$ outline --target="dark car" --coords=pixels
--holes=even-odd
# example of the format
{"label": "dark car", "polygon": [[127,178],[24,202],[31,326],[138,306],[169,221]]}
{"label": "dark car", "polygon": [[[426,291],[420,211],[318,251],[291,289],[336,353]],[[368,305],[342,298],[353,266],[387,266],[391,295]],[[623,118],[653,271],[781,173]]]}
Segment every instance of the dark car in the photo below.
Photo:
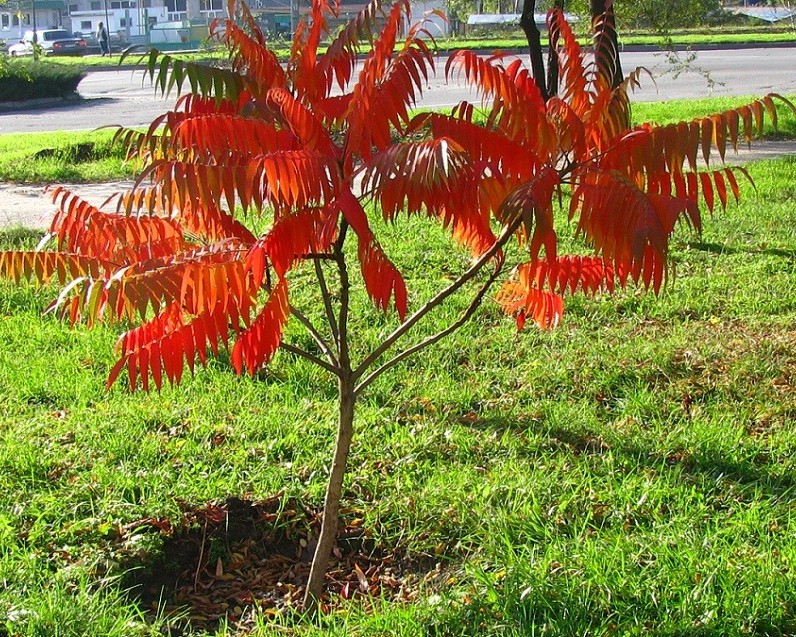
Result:
{"label": "dark car", "polygon": [[[86,51],[88,46],[86,40],[78,37],[63,29],[42,29],[35,32],[36,36],[35,41],[40,47],[43,55],[83,55]],[[7,48],[10,56],[31,55],[34,49],[34,31],[27,31],[20,42]]]}

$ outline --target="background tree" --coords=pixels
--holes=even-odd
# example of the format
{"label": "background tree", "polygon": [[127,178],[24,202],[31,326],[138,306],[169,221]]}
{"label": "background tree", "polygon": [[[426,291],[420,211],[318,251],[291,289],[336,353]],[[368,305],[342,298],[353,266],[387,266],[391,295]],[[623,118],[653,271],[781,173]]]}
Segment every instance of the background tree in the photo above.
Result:
{"label": "background tree", "polygon": [[651,29],[658,32],[667,32],[675,28],[692,27],[706,23],[710,16],[716,16],[722,11],[720,0],[616,0],[615,4],[617,14],[621,16],[622,24],[626,27]]}
{"label": "background tree", "polygon": [[[545,72],[544,53],[541,41],[541,34],[535,19],[537,8],[537,0],[524,0],[520,21],[520,26],[525,34],[529,47],[529,57],[533,77],[542,96],[547,99],[557,94],[559,75],[559,43],[561,34],[555,20],[549,21],[548,29],[547,71]],[[608,79],[612,88],[618,88],[623,78],[613,6],[613,0],[590,0],[589,5],[596,68]],[[565,0],[553,0],[553,6],[549,15],[553,16],[562,13],[565,7]]]}
{"label": "background tree", "polygon": [[[190,89],[171,111],[156,119],[145,133],[121,129],[116,137],[147,165],[133,189],[118,195],[116,212],[103,212],[60,188],[53,195],[60,208],[39,250],[0,253],[0,275],[58,282],[64,287],[52,305],[73,322],[117,322],[129,328],[119,340],[120,359],[109,374],[109,387],[125,369],[131,388],[156,389],[181,382],[184,372],[226,347],[233,370],[255,375],[279,350],[314,363],[337,383],[337,434],[318,541],[305,594],[305,607],[313,610],[321,596],[327,563],[334,544],[357,400],[382,373],[448,336],[472,318],[495,284],[502,282],[496,301],[522,325],[529,319],[544,328],[555,326],[562,316],[564,293],[609,291],[634,282],[658,292],[665,279],[669,237],[680,218],[700,229],[699,200],[712,209],[740,195],[734,169],[698,165],[698,153],[707,162],[751,136],[766,114],[777,115],[772,96],[712,117],[669,126],[629,128],[627,88],[639,80],[635,72],[614,89],[611,76],[589,64],[560,10],[548,19],[559,38],[560,92],[547,98],[518,60],[505,66],[500,56],[484,59],[467,50],[451,56],[446,72],[461,73],[482,92],[485,118],[465,101],[448,114],[408,115],[434,62],[419,26],[397,43],[409,2],[403,0],[386,9],[379,31],[380,4],[372,1],[320,54],[318,46],[337,7],[315,0],[310,23],[298,26],[287,68],[281,66],[245,5],[230,0],[230,19],[214,23],[211,33],[230,50],[230,67],[222,69],[183,62],[152,51],[147,68],[161,91]],[[437,219],[470,254],[470,263],[423,303],[411,298],[400,271],[378,243],[379,225],[418,213]],[[360,294],[394,318],[393,326],[371,348],[352,329],[353,298]],[[569,217],[591,254],[559,255],[554,203],[565,188],[571,193]],[[439,332],[410,340],[425,317],[456,294],[468,297],[461,314]],[[284,328],[290,319],[304,328],[307,338],[287,339]],[[365,39],[373,44],[354,77],[357,47]],[[300,309],[291,291],[298,280],[309,303]],[[506,278],[509,254],[521,256]],[[520,249],[505,250],[515,240]]]}

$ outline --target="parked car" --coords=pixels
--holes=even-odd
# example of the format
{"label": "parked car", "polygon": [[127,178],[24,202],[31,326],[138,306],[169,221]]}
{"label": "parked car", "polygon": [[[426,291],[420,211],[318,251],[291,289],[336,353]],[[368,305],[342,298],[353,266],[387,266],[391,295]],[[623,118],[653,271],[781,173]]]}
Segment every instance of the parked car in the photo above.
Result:
{"label": "parked car", "polygon": [[[44,29],[35,31],[35,41],[41,48],[42,54],[47,55],[83,55],[86,51],[88,46],[86,40],[75,36],[63,29]],[[32,55],[34,48],[34,31],[27,31],[21,41],[8,47],[8,51],[11,56]]]}
{"label": "parked car", "polygon": [[[120,51],[127,47],[129,44],[124,37],[124,30],[120,31],[109,31],[109,45],[111,53]],[[79,37],[87,42],[87,54],[97,54],[101,52],[100,45],[95,32],[89,33],[82,33],[77,31],[73,33],[75,37]]]}

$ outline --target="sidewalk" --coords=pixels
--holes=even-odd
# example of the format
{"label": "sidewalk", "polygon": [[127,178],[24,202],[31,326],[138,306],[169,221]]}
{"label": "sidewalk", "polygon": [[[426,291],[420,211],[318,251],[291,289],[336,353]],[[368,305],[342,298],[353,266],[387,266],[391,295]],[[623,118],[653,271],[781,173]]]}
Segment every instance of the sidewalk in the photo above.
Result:
{"label": "sidewalk", "polygon": [[[47,229],[56,211],[56,207],[51,198],[51,189],[41,185],[24,185],[0,183],[0,229],[21,226],[34,229]],[[77,194],[93,205],[99,206],[114,192],[131,187],[134,182],[113,182],[109,183],[81,184],[60,184],[65,188]]]}
{"label": "sidewalk", "polygon": [[[47,229],[55,211],[55,207],[45,187],[40,185],[20,185],[0,183],[0,229],[21,226],[36,229]],[[726,156],[726,165],[736,165],[764,159],[771,159],[787,156],[796,156],[796,139],[783,141],[765,141],[753,143],[751,151],[740,147],[737,156],[729,150]],[[113,193],[130,187],[133,182],[111,182],[90,184],[62,185],[94,205],[99,206]]]}

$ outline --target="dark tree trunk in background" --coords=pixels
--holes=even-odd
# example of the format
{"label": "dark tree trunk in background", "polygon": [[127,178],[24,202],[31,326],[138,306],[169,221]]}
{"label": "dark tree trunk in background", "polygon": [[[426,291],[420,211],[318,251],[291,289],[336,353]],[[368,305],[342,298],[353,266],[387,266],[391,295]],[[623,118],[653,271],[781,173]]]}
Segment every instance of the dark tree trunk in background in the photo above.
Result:
{"label": "dark tree trunk in background", "polygon": [[545,100],[549,99],[550,95],[547,88],[545,78],[545,72],[540,33],[534,19],[536,0],[523,0],[522,11],[520,21],[520,25],[526,37],[529,47],[530,60],[532,73],[536,84]]}
{"label": "dark tree trunk in background", "polygon": [[[595,55],[597,66],[608,79],[612,87],[616,88],[623,80],[623,73],[620,59],[615,19],[612,0],[589,0],[593,34]],[[557,33],[550,33],[547,73],[545,71],[544,56],[541,44],[541,35],[534,18],[536,0],[523,0],[520,23],[528,43],[531,69],[536,84],[545,100],[557,94],[559,82],[559,67],[557,53]],[[554,7],[563,10],[565,0],[554,0]]]}
{"label": "dark tree trunk in background", "polygon": [[597,67],[609,80],[614,88],[621,84],[623,77],[619,53],[618,42],[613,5],[613,0],[590,0],[590,12],[592,23],[594,45]]}
{"label": "dark tree trunk in background", "polygon": [[[547,78],[547,84],[548,98],[558,94],[559,78],[559,64],[557,52],[558,40],[558,33],[555,31],[549,33],[548,59]],[[563,11],[564,7],[564,0],[555,0],[553,7]]]}

